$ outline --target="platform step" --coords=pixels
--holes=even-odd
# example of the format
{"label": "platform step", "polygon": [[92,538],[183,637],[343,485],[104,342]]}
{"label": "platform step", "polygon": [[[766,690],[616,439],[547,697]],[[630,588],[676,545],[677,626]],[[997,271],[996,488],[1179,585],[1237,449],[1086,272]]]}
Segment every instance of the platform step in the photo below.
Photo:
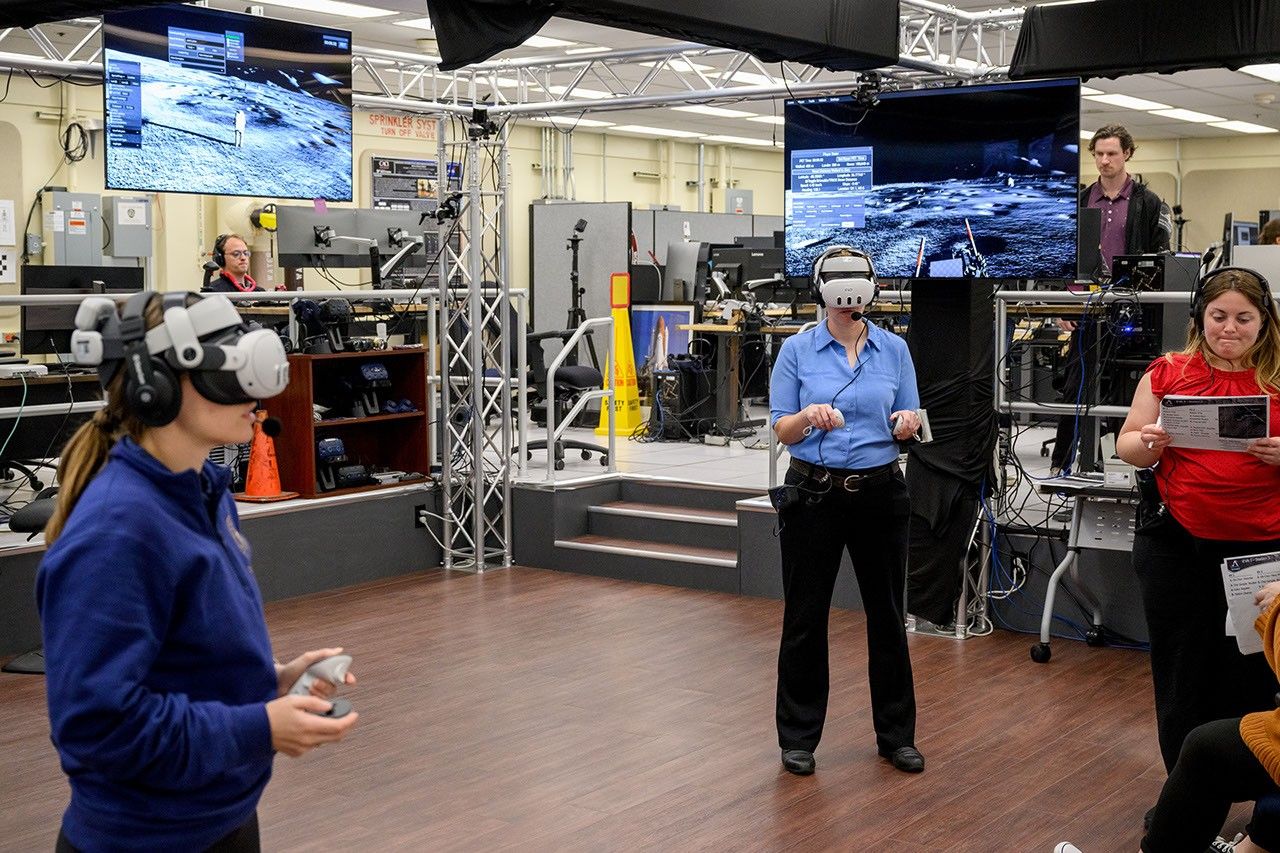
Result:
{"label": "platform step", "polygon": [[737,527],[737,513],[732,511],[623,500],[618,500],[601,505],[588,507],[591,513],[605,514],[657,520],[675,521],[716,526]]}
{"label": "platform step", "polygon": [[728,568],[737,568],[737,554],[734,550],[688,545],[664,544],[635,539],[629,539],[591,534],[585,534],[573,538],[555,540],[556,547],[631,557],[635,557],[682,563],[690,563]]}

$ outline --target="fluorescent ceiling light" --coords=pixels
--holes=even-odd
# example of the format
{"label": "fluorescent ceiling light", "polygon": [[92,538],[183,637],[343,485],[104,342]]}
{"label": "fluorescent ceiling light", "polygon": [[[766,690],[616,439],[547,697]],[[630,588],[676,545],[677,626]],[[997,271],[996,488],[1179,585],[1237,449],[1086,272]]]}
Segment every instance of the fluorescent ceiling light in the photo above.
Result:
{"label": "fluorescent ceiling light", "polygon": [[1157,110],[1152,111],[1153,115],[1161,116],[1167,118],[1190,122],[1201,123],[1224,122],[1224,118],[1194,111],[1185,109],[1175,108],[1177,109]]}
{"label": "fluorescent ceiling light", "polygon": [[1102,95],[1088,95],[1084,97],[1089,100],[1121,108],[1144,111],[1171,109],[1169,105],[1140,98],[1119,94],[1104,94]]}
{"label": "fluorescent ceiling light", "polygon": [[1082,96],[1087,95],[1096,95],[1105,94],[1101,91],[1088,86],[1081,85],[1080,91]]}
{"label": "fluorescent ceiling light", "polygon": [[711,142],[769,147],[773,147],[775,145],[774,141],[767,139],[752,138],[729,135],[713,135],[703,137],[702,141]]}
{"label": "fluorescent ceiling light", "polygon": [[530,37],[523,42],[523,46],[534,48],[542,48],[571,47],[577,44],[576,42],[552,38],[539,35],[535,35]]}
{"label": "fluorescent ceiling light", "polygon": [[691,138],[701,136],[698,132],[685,131],[667,128],[662,128],[634,125],[623,125],[613,128],[615,131],[647,135],[672,137],[679,138]]}
{"label": "fluorescent ceiling light", "polygon": [[[612,93],[586,88],[580,86],[573,89],[570,98],[579,98],[596,100],[615,97]],[[563,95],[569,88],[559,85],[553,85],[546,88],[552,93],[559,95]]]}
{"label": "fluorescent ceiling light", "polygon": [[753,72],[738,71],[729,77],[732,81],[748,85],[773,86],[778,86],[782,84],[782,80],[766,75]]}
{"label": "fluorescent ceiling light", "polygon": [[563,116],[548,116],[544,117],[534,117],[531,121],[543,123],[548,123],[563,127],[573,128],[574,127],[614,127],[613,123],[605,121],[582,118],[578,118]]}
{"label": "fluorescent ceiling light", "polygon": [[586,46],[582,47],[571,48],[564,51],[566,55],[583,55],[609,52],[613,48],[605,46]]}
{"label": "fluorescent ceiling light", "polygon": [[783,116],[777,116],[769,115],[767,116],[754,116],[748,119],[749,121],[777,125],[785,125],[785,120]]}
{"label": "fluorescent ceiling light", "polygon": [[1223,121],[1211,123],[1209,126],[1242,133],[1253,134],[1275,133],[1279,131],[1277,129],[1248,122],[1240,121]]}
{"label": "fluorescent ceiling light", "polygon": [[1238,71],[1266,80],[1274,82],[1280,82],[1280,64],[1262,64],[1241,67]]}
{"label": "fluorescent ceiling light", "polygon": [[[672,59],[665,63],[667,67],[678,72],[685,73],[696,71],[704,73],[716,70],[711,66],[700,64],[693,64],[681,59]],[[645,67],[657,67],[660,63],[656,61],[638,63]]]}
{"label": "fluorescent ceiling light", "polygon": [[430,31],[433,31],[432,20],[428,17],[424,17],[391,22],[397,25],[412,28]]}
{"label": "fluorescent ceiling light", "polygon": [[337,0],[308,0],[303,4],[292,2],[280,2],[280,0],[263,0],[270,5],[277,6],[284,6],[310,12],[360,19],[376,18],[396,14],[394,10],[381,9]]}
{"label": "fluorescent ceiling light", "polygon": [[1081,129],[1080,132],[1080,139],[1085,140],[1092,140],[1095,131],[1088,131]]}
{"label": "fluorescent ceiling light", "polygon": [[731,118],[747,118],[755,116],[756,114],[744,111],[703,105],[685,105],[671,107],[674,110],[716,117]]}

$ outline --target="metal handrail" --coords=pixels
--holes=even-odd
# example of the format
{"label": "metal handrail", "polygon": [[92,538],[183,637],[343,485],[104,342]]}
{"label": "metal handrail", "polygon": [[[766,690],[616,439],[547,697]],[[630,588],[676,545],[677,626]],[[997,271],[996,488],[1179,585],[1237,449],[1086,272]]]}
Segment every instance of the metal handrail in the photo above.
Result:
{"label": "metal handrail", "polygon": [[[608,473],[616,473],[616,432],[615,379],[617,370],[614,357],[613,317],[591,318],[582,323],[566,341],[547,369],[546,441],[548,457],[546,483],[555,482],[555,446],[567,427],[592,399],[607,399],[609,407],[608,426]],[[591,391],[580,394],[573,407],[567,412],[563,423],[557,428],[556,423],[555,376],[558,369],[586,333],[595,328],[607,328],[606,365],[609,369],[605,388],[599,391]]]}

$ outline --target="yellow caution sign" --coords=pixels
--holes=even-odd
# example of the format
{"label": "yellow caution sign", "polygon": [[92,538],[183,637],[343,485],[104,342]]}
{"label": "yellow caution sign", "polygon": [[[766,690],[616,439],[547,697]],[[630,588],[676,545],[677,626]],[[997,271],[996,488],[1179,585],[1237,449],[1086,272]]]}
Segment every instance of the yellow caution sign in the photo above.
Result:
{"label": "yellow caution sign", "polygon": [[[606,363],[604,376],[608,376],[608,370],[614,370],[615,393],[612,409],[617,413],[616,431],[618,435],[627,436],[641,424],[637,377],[631,336],[629,313],[630,289],[630,276],[625,273],[614,273],[610,282],[611,312],[613,320],[613,364]],[[609,405],[602,405],[600,409],[600,423],[594,432],[598,435],[607,435],[609,428]]]}

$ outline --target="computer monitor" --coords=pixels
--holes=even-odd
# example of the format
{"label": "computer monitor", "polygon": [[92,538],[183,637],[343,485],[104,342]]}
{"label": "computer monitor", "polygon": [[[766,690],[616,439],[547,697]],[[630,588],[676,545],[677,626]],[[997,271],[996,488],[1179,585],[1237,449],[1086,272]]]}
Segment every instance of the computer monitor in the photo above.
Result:
{"label": "computer monitor", "polygon": [[740,292],[748,288],[750,283],[765,280],[777,281],[776,285],[766,285],[772,287],[782,284],[781,279],[785,261],[784,250],[771,247],[762,248],[735,246],[733,247],[717,247],[711,250],[709,260],[711,273],[722,271],[725,275],[726,283],[731,291]]}
{"label": "computer monitor", "polygon": [[703,243],[681,241],[668,244],[662,296],[664,301],[700,301],[705,295],[707,273]]}
{"label": "computer monitor", "polygon": [[[22,265],[21,270],[20,292],[25,295],[73,294],[83,296],[107,293],[129,293],[142,291],[144,283],[144,270],[140,267],[42,265]],[[74,322],[78,304],[25,306],[21,310],[20,344],[24,355],[56,355],[62,360],[70,359],[70,337],[75,328]]]}
{"label": "computer monitor", "polygon": [[1259,228],[1258,223],[1236,219],[1234,213],[1226,213],[1224,219],[1223,237],[1222,241],[1223,264],[1234,264],[1234,246],[1251,245],[1256,244]]}

